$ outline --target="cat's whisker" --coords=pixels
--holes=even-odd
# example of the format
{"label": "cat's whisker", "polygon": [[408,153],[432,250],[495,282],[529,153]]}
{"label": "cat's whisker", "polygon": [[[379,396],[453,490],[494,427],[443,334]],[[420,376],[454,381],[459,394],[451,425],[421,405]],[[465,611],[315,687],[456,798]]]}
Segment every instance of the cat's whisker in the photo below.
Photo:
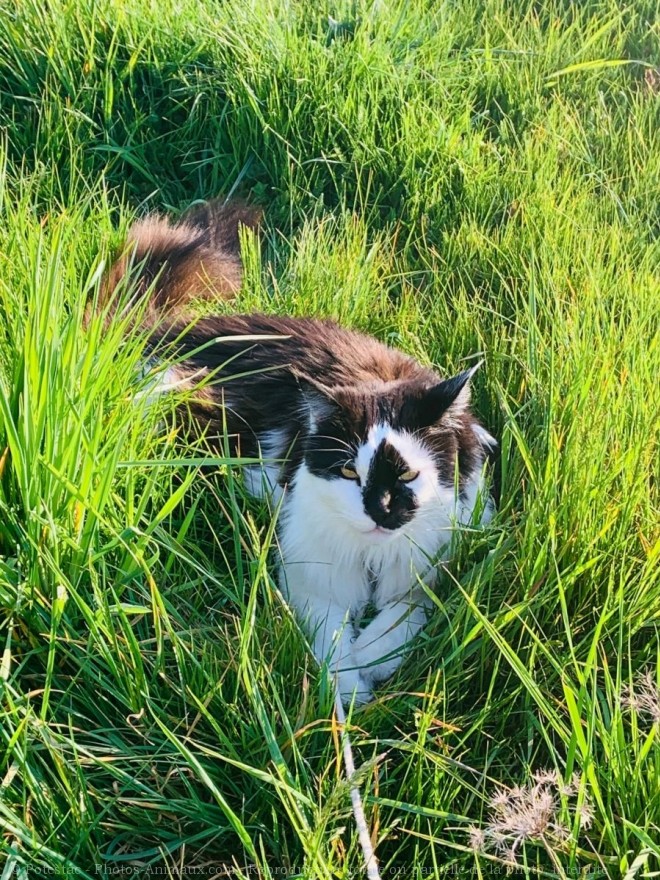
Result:
{"label": "cat's whisker", "polygon": [[317,449],[318,452],[338,454],[337,459],[326,466],[326,469],[329,470],[347,465],[351,459],[347,459],[343,450],[338,450],[333,448],[325,449]]}
{"label": "cat's whisker", "polygon": [[315,434],[314,436],[323,439],[327,439],[340,444],[347,449],[353,453],[355,452],[355,448],[347,441],[332,435],[319,434]]}

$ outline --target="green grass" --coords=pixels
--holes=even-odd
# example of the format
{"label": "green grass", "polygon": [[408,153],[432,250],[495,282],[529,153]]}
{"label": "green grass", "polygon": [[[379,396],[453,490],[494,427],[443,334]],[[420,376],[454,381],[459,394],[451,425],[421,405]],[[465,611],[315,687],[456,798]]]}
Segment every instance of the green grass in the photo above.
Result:
{"label": "green grass", "polygon": [[573,831],[565,840],[529,839],[517,852],[523,875],[649,877],[660,869],[660,729],[652,717],[629,707],[624,695],[642,672],[659,677],[660,555],[657,442],[660,417],[660,98],[651,71],[660,65],[658,3],[488,1],[476,2],[214,2],[210,0],[2,0],[0,7],[0,818],[3,879],[41,873],[81,875],[231,869],[236,877],[356,878],[361,863],[328,690],[273,582],[273,517],[243,495],[239,466],[220,459],[200,470],[203,448],[187,449],[162,427],[163,412],[134,401],[142,340],[126,340],[122,327],[81,329],[84,305],[132,217],[149,209],[179,211],[192,201],[235,190],[265,206],[265,234],[245,239],[246,284],[234,308],[336,316],[451,372],[480,353],[486,362],[475,381],[475,408],[502,444],[502,501],[494,524],[468,538],[437,594],[437,611],[395,679],[351,720],[356,759],[384,876],[505,871],[502,853],[469,850],[470,826],[487,826],[497,785],[525,785],[534,771],[556,768],[565,780],[578,773],[580,798],[594,805],[592,827],[580,830],[566,796],[557,807]]}

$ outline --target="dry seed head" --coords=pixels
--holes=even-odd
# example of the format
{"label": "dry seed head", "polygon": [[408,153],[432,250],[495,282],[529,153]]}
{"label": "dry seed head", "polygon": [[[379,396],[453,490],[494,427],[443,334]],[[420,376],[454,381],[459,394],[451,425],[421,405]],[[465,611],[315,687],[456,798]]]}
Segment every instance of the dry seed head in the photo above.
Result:
{"label": "dry seed head", "polygon": [[468,845],[471,850],[476,853],[480,853],[485,850],[486,838],[485,832],[476,826],[470,826],[468,830],[469,834],[469,841]]}
{"label": "dry seed head", "polygon": [[[489,799],[490,813],[488,822],[482,829],[473,826],[469,830],[469,846],[475,852],[483,852],[489,848],[499,853],[505,861],[515,864],[521,847],[528,841],[542,842],[546,846],[563,846],[571,839],[572,833],[558,813],[559,807],[558,795],[574,797],[580,790],[582,777],[576,772],[566,784],[556,770],[539,770],[532,774],[532,780],[527,785],[508,788],[501,785],[497,787]],[[581,828],[586,829],[591,825],[594,815],[590,802],[585,799],[580,807],[573,807]]]}
{"label": "dry seed head", "polygon": [[649,716],[654,723],[660,724],[660,689],[651,670],[647,670],[646,672],[637,676],[635,687],[624,685],[620,700],[622,706],[630,707],[638,716]]}
{"label": "dry seed head", "polygon": [[532,773],[532,778],[540,785],[551,785],[553,786],[557,784],[560,778],[559,773],[555,770],[540,770]]}
{"label": "dry seed head", "polygon": [[594,808],[586,801],[576,809],[579,818],[580,828],[587,829],[591,827],[594,817]]}
{"label": "dry seed head", "polygon": [[513,794],[507,789],[503,787],[498,787],[490,798],[489,803],[492,809],[498,812],[502,812],[510,802]]}

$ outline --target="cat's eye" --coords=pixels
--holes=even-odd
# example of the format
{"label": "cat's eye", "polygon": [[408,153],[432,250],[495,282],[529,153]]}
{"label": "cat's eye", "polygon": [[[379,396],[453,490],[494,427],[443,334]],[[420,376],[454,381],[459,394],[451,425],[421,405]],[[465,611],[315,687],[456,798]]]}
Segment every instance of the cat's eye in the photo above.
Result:
{"label": "cat's eye", "polygon": [[355,469],[349,466],[341,466],[341,473],[344,478],[354,480],[358,480],[359,476]]}
{"label": "cat's eye", "polygon": [[398,479],[402,482],[407,483],[411,482],[416,479],[419,475],[419,471],[407,470],[399,475]]}

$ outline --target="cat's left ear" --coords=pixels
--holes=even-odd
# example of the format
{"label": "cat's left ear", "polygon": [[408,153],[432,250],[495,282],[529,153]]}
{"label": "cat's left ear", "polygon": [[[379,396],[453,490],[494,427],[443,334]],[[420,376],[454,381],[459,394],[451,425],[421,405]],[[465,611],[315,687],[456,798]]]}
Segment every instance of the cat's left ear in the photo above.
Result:
{"label": "cat's left ear", "polygon": [[470,381],[483,362],[481,361],[474,366],[425,390],[422,396],[417,402],[417,414],[419,423],[428,426],[438,423],[442,420],[448,422],[460,419],[468,410],[470,402]]}

